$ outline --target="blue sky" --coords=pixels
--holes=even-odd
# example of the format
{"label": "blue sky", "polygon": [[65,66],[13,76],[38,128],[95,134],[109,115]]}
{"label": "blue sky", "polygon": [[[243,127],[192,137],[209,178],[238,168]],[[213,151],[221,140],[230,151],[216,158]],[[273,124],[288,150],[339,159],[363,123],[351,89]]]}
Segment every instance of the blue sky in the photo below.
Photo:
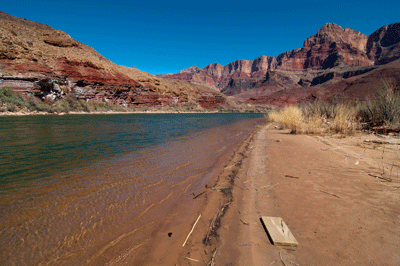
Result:
{"label": "blue sky", "polygon": [[333,22],[343,27],[348,27],[368,35],[383,25],[400,22],[400,1],[313,1],[309,2],[299,1],[254,1],[250,0],[216,1],[151,1],[96,0],[64,1],[59,0],[43,1],[1,0],[0,10],[11,15],[46,24],[67,33],[73,38],[92,47],[104,56],[115,63],[130,67],[135,66],[139,69],[154,74],[162,74],[176,72],[191,66],[197,66],[202,68],[211,63],[217,62],[224,65],[239,59],[252,60],[262,55],[276,56],[282,52],[302,47],[304,39],[316,33],[327,22]]}

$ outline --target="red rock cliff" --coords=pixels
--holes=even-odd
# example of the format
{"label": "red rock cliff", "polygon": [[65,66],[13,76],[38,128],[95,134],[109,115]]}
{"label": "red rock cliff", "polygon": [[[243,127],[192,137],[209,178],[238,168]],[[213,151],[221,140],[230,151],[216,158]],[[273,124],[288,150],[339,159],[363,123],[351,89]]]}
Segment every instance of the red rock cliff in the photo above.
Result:
{"label": "red rock cliff", "polygon": [[[65,91],[74,92],[80,99],[106,101],[126,105],[164,106],[170,104],[198,103],[205,93],[216,92],[204,86],[160,78],[136,69],[117,65],[102,56],[92,48],[73,39],[67,34],[59,30],[55,30],[49,26],[9,15],[0,11],[0,86],[6,86],[13,87],[18,90],[32,93],[37,92],[38,88],[45,89],[41,93],[49,92],[59,95]],[[45,88],[41,88],[42,84],[47,84]],[[219,98],[216,102],[222,102]]]}
{"label": "red rock cliff", "polygon": [[313,35],[306,39],[302,48],[294,53],[291,57],[287,59],[283,58],[278,69],[287,70],[322,69],[326,69],[341,65],[354,66],[368,66],[373,64],[366,54],[366,45],[368,38],[368,36],[357,31],[347,28],[344,29],[338,25],[333,23],[326,23],[319,31],[317,34]]}
{"label": "red rock cliff", "polygon": [[380,65],[388,63],[400,58],[400,23],[394,23],[382,27],[370,35],[367,42],[366,47],[367,53],[369,58],[374,61],[376,65]]}

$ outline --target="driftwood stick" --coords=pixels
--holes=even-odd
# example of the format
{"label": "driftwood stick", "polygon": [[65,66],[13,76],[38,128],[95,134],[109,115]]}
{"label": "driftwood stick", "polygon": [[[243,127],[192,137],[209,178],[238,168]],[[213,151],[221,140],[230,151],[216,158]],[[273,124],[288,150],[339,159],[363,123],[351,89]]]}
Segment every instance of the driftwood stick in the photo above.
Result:
{"label": "driftwood stick", "polygon": [[396,145],[398,143],[391,143],[386,141],[376,140],[370,140],[366,139],[365,141],[364,139],[364,142],[369,143],[382,144],[380,145],[387,144],[392,144]]}
{"label": "driftwood stick", "polygon": [[217,250],[218,249],[215,249],[212,255],[211,260],[209,264],[210,266],[214,266],[215,265],[214,262],[214,258],[216,254]]}
{"label": "driftwood stick", "polygon": [[392,182],[392,179],[391,178],[387,178],[375,175],[369,174],[367,174],[373,177],[378,178],[384,180],[388,182]]}
{"label": "driftwood stick", "polygon": [[238,219],[245,225],[249,225],[249,224],[245,222],[241,219]]}
{"label": "driftwood stick", "polygon": [[218,210],[214,217],[211,221],[208,231],[206,235],[205,241],[208,242],[209,238],[209,236],[211,232],[213,229],[215,221],[219,215],[220,211],[219,208]]}
{"label": "driftwood stick", "polygon": [[205,191],[202,192],[193,198],[194,199],[195,199],[200,196],[204,194],[205,193],[207,192]]}
{"label": "driftwood stick", "polygon": [[294,178],[295,179],[299,179],[299,177],[289,175],[285,175],[285,177]]}
{"label": "driftwood stick", "polygon": [[340,197],[334,194],[321,190],[320,191],[324,193],[335,197],[340,198]]}
{"label": "driftwood stick", "polygon": [[213,190],[217,190],[226,189],[230,187],[215,187],[211,189]]}
{"label": "driftwood stick", "polygon": [[193,231],[195,227],[201,216],[201,214],[200,214],[197,219],[188,235],[185,241],[182,246],[183,247],[184,247],[186,243]]}
{"label": "driftwood stick", "polygon": [[192,258],[186,257],[185,258],[192,261],[198,262],[200,261]]}

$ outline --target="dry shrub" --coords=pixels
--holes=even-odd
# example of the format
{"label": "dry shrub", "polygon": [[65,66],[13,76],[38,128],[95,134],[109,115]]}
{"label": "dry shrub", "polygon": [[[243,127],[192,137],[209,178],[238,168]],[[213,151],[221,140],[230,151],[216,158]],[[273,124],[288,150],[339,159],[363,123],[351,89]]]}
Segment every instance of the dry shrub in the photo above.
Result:
{"label": "dry shrub", "polygon": [[292,133],[322,134],[331,133],[338,133],[348,135],[354,134],[357,128],[356,117],[356,109],[351,105],[327,103],[327,102],[316,101],[302,104],[297,106],[288,106],[281,110],[269,113],[269,119],[272,121],[279,122],[283,126],[290,129]]}
{"label": "dry shrub", "polygon": [[326,132],[326,118],[320,113],[315,113],[307,118],[306,121],[305,125],[303,125],[305,132],[305,133],[312,134],[321,134],[325,132]]}
{"label": "dry shrub", "polygon": [[335,104],[330,103],[326,101],[316,100],[314,101],[310,101],[299,104],[299,108],[301,109],[304,116],[307,117],[314,117],[312,116],[321,117],[328,119],[333,118],[335,114]]}
{"label": "dry shrub", "polygon": [[271,111],[268,115],[269,119],[276,122],[280,123],[283,126],[290,129],[292,133],[301,133],[302,129],[303,119],[302,111],[296,106],[288,106],[284,108],[285,109]]}
{"label": "dry shrub", "polygon": [[378,90],[375,96],[374,101],[370,100],[368,101],[362,106],[360,108],[357,115],[361,121],[367,123],[370,127],[377,126],[395,126],[399,124],[400,120],[400,96],[399,91],[395,80],[385,79],[381,82],[383,83],[383,87]]}
{"label": "dry shrub", "polygon": [[353,108],[349,105],[347,105],[339,104],[335,106],[334,117],[331,123],[330,128],[334,133],[341,133],[347,135],[351,135],[355,133],[357,128],[356,117],[357,112],[355,108]]}

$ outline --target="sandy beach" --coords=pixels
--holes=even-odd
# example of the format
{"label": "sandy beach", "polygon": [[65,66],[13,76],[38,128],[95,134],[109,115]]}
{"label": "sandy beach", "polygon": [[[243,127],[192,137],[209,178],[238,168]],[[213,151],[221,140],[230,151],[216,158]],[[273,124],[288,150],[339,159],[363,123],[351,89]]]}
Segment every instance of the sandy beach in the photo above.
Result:
{"label": "sandy beach", "polygon": [[[359,135],[343,138],[324,136],[293,135],[284,130],[280,130],[273,124],[266,124],[259,127],[216,167],[215,178],[205,185],[204,191],[195,196],[186,204],[192,206],[186,216],[167,220],[154,237],[154,245],[140,257],[133,260],[141,265],[398,265],[400,260],[400,180],[399,169],[400,147],[398,138],[386,138],[368,135]],[[281,247],[272,245],[260,221],[260,216],[271,216],[282,217],[298,242],[298,247]]]}

